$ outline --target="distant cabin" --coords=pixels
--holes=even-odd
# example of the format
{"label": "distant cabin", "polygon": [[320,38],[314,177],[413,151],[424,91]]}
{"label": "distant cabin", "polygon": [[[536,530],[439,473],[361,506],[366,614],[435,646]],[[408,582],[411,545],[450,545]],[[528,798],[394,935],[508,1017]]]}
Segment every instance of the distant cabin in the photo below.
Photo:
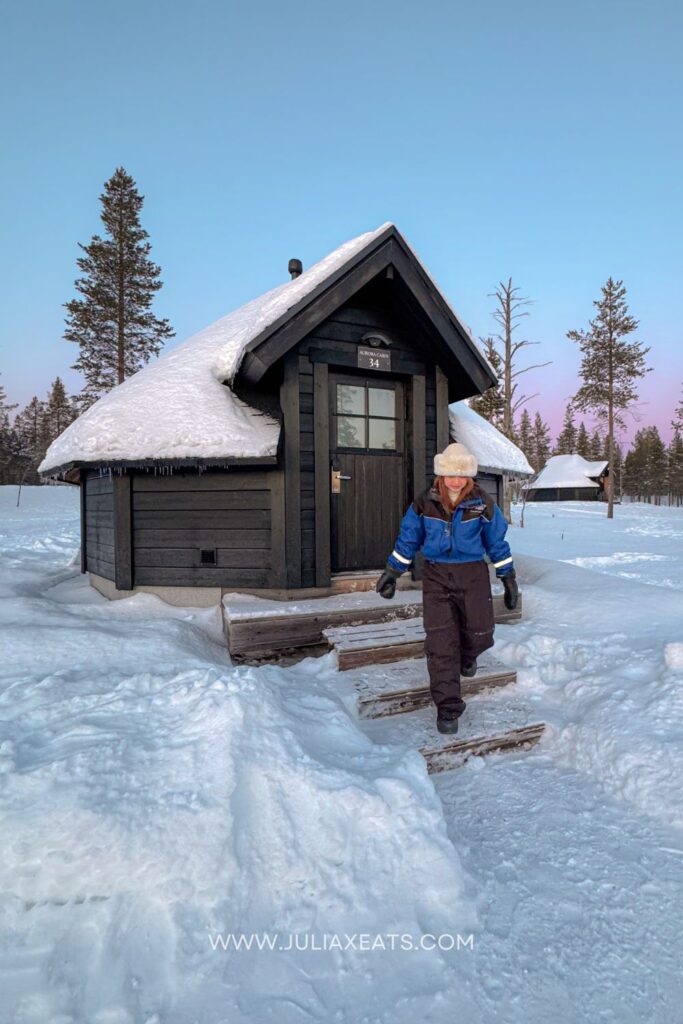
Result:
{"label": "distant cabin", "polygon": [[136,588],[154,592],[174,603],[211,604],[233,590],[280,597],[328,594],[337,576],[381,569],[394,542],[403,513],[415,494],[431,482],[434,455],[454,437],[471,447],[481,463],[481,479],[499,502],[507,462],[524,456],[462,402],[494,385],[496,376],[466,328],[393,224],[350,240],[303,273],[298,259],[290,261],[290,279],[231,313],[147,365],[96,402],[52,443],[39,469],[43,476],[79,484],[81,497],[81,570],[108,597],[124,596]]}
{"label": "distant cabin", "polygon": [[526,501],[594,500],[607,500],[606,483],[608,476],[608,461],[590,461],[575,453],[573,454],[552,456],[535,480],[526,485]]}
{"label": "distant cabin", "polygon": [[478,459],[478,468],[477,480],[502,509],[504,502],[506,481],[509,477],[519,479],[533,476],[533,469],[522,451],[493,425],[469,407],[465,400],[451,405],[449,411],[450,439],[464,444]]}

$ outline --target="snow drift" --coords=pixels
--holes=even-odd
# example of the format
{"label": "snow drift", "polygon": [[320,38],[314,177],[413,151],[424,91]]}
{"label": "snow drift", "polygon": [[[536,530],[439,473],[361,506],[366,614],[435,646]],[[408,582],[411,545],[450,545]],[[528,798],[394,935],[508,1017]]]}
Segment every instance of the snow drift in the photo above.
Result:
{"label": "snow drift", "polygon": [[[387,974],[388,954],[220,950],[212,947],[211,937],[255,933],[412,933],[468,933],[476,919],[458,856],[447,837],[441,807],[420,754],[375,746],[358,728],[349,709],[350,697],[330,662],[309,661],[291,669],[233,667],[223,644],[217,609],[173,608],[146,594],[111,603],[91,589],[77,571],[78,497],[75,488],[24,488],[21,509],[12,509],[17,489],[1,487],[0,606],[0,827],[2,831],[0,965],[11,955],[16,969],[3,976],[3,1004],[14,1021],[70,1020],[93,1023],[223,1021],[331,1019],[340,1006],[377,1008],[376,1020],[414,1020],[444,986],[448,955],[432,951],[403,954],[414,983],[407,987],[405,974]],[[405,999],[404,1014],[383,1015],[399,999]],[[339,984],[354,971],[354,983],[341,995]]]}

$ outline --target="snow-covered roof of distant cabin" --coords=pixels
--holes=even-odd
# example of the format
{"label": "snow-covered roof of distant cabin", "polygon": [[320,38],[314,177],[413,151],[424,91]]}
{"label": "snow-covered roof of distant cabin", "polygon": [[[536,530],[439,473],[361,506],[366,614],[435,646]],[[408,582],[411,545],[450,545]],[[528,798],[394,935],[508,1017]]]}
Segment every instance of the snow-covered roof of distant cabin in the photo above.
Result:
{"label": "snow-covered roof of distant cabin", "polygon": [[[52,443],[38,469],[41,474],[55,474],[69,464],[127,462],[141,460],[234,459],[275,456],[281,427],[274,418],[247,405],[230,389],[248,345],[371,245],[396,230],[390,222],[346,242],[296,278],[288,280],[242,306],[162,354],[99,399],[76,420]],[[482,364],[495,374],[455,311],[448,306],[456,324]]]}
{"label": "snow-covered roof of distant cabin", "polygon": [[550,458],[534,482],[526,485],[529,489],[552,488],[599,488],[598,484],[591,478],[601,476],[608,464],[606,460],[596,461],[588,461],[579,454],[575,454],[557,455]]}
{"label": "snow-covered roof of distant cabin", "polygon": [[522,451],[492,424],[469,407],[465,400],[449,405],[450,434],[452,438],[464,445],[476,456],[480,470],[521,475],[532,475],[534,471]]}

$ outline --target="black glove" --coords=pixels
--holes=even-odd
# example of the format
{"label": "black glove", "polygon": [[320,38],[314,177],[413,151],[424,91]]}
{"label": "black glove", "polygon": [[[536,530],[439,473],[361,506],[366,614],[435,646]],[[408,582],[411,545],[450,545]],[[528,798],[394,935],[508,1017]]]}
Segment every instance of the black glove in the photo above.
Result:
{"label": "black glove", "polygon": [[504,588],[504,604],[508,610],[514,610],[517,605],[519,592],[517,583],[515,569],[501,577]]}
{"label": "black glove", "polygon": [[391,599],[394,597],[396,589],[396,583],[401,573],[387,566],[384,572],[377,582],[375,590],[384,598]]}

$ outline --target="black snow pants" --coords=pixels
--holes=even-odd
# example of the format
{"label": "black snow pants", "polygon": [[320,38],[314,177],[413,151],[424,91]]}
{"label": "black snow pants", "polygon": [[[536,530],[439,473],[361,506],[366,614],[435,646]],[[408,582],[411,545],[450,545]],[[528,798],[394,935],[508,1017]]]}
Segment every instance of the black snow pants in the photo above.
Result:
{"label": "black snow pants", "polygon": [[426,636],[425,649],[430,680],[431,696],[438,709],[461,714],[467,706],[461,697],[460,682],[461,667],[470,663],[493,644],[494,622],[493,606],[488,565],[483,560],[456,564],[439,563],[425,560],[423,571],[423,617]]}

